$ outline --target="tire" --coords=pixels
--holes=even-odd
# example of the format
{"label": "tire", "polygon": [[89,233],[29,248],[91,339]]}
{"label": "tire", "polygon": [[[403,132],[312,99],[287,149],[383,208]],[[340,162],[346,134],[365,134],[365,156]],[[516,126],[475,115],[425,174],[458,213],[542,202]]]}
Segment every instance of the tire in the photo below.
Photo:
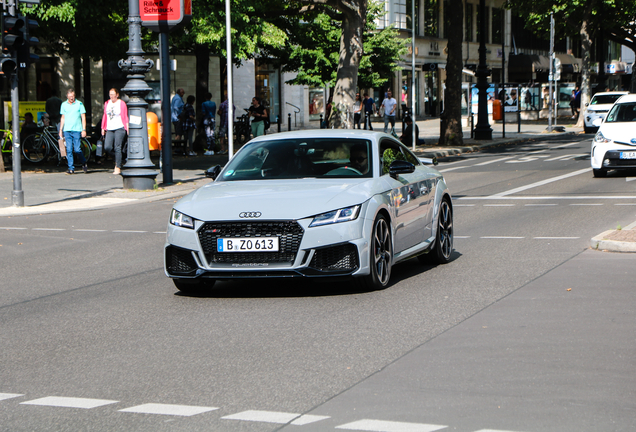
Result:
{"label": "tire", "polygon": [[432,263],[437,264],[445,264],[451,261],[451,257],[453,252],[453,223],[452,210],[447,199],[444,199],[440,204],[435,242],[432,249],[428,254],[417,256],[421,263],[428,264]]}
{"label": "tire", "polygon": [[603,178],[607,176],[607,170],[603,169],[593,169],[593,176],[596,178]]}
{"label": "tire", "polygon": [[192,295],[202,295],[207,294],[214,285],[216,281],[213,279],[207,279],[203,280],[195,279],[178,279],[174,278],[173,281],[174,284],[178,290],[185,294]]}
{"label": "tire", "polygon": [[375,219],[372,232],[369,256],[370,270],[370,274],[360,278],[359,283],[365,288],[374,290],[383,289],[388,286],[390,278],[393,259],[392,242],[390,226],[386,217],[382,215],[378,215]]}
{"label": "tire", "polygon": [[44,160],[48,152],[48,148],[45,140],[38,134],[34,134],[28,136],[22,144],[22,152],[26,160],[33,163],[38,163]]}

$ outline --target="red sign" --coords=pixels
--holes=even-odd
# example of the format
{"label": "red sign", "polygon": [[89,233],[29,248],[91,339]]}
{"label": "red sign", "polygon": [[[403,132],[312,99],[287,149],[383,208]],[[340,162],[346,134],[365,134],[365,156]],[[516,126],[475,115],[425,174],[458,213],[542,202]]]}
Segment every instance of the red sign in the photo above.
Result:
{"label": "red sign", "polygon": [[192,7],[191,0],[139,0],[139,4],[140,16],[143,26],[147,27],[155,31],[167,31],[172,29],[181,24],[187,23],[191,19],[192,11]]}

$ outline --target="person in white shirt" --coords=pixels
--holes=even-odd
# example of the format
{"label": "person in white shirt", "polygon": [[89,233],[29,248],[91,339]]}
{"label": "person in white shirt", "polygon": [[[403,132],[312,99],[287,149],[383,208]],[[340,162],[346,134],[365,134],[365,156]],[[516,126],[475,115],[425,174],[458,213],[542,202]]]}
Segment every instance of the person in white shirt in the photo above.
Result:
{"label": "person in white shirt", "polygon": [[104,113],[101,127],[104,138],[104,148],[112,155],[114,152],[115,164],[115,168],[113,174],[118,175],[121,173],[122,153],[122,145],[128,132],[128,117],[127,106],[125,102],[119,98],[119,93],[117,89],[111,88],[109,92],[109,99],[104,106]]}
{"label": "person in white shirt", "polygon": [[384,132],[387,133],[388,131],[388,124],[391,123],[391,129],[393,129],[395,125],[395,113],[397,102],[392,96],[392,92],[387,90],[387,97],[383,101],[380,107],[380,111],[383,115],[384,119]]}

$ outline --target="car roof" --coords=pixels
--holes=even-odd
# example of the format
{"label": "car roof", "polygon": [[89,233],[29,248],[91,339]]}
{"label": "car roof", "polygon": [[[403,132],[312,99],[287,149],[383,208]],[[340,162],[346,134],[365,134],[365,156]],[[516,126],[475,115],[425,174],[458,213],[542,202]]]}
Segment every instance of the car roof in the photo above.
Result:
{"label": "car roof", "polygon": [[598,92],[593,95],[595,96],[614,95],[624,95],[629,93],[626,91],[611,91],[609,92]]}
{"label": "car roof", "polygon": [[391,135],[381,132],[350,129],[312,129],[306,130],[275,133],[261,136],[252,140],[265,141],[281,139],[324,138],[330,138],[369,139],[375,142],[379,141],[382,137],[391,137]]}
{"label": "car roof", "polygon": [[632,93],[630,94],[625,94],[618,99],[615,103],[621,103],[632,102],[636,102],[636,94]]}

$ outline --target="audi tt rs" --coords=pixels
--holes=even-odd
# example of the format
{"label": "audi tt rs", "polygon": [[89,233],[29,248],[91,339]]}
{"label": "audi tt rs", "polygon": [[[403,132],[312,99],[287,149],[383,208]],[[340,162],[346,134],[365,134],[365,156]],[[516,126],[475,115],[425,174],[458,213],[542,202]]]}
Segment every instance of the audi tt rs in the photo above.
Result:
{"label": "audi tt rs", "polygon": [[453,210],[451,196],[443,177],[432,165],[432,160],[421,160],[392,136],[380,132],[344,130],[312,130],[275,134],[259,137],[244,145],[225,167],[213,167],[207,172],[214,180],[179,200],[174,206],[170,215],[164,252],[165,273],[182,292],[201,293],[212,287],[216,280],[282,277],[315,278],[335,277],[354,278],[366,289],[380,289],[388,286],[394,264],[415,257],[424,262],[448,263],[453,253]]}

